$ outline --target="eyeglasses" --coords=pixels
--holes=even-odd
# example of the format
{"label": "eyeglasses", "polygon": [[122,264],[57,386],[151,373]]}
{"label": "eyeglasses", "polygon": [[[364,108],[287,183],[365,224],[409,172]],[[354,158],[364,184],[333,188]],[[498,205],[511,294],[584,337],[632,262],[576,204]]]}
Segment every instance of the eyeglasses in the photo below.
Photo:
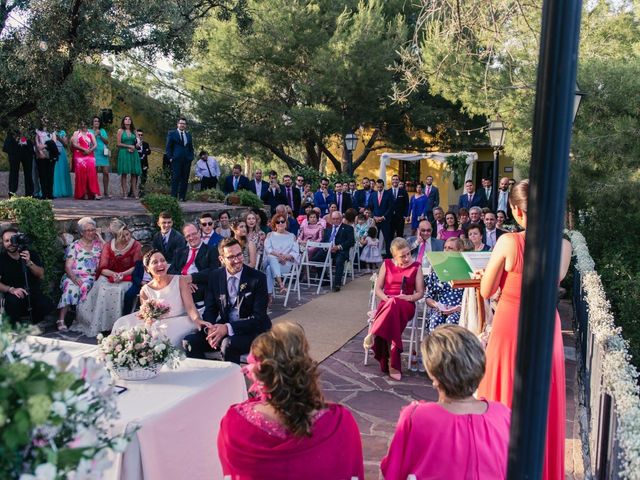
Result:
{"label": "eyeglasses", "polygon": [[242,252],[236,255],[233,255],[225,257],[224,257],[226,261],[232,262],[233,261],[243,260],[243,254]]}
{"label": "eyeglasses", "polygon": [[279,224],[284,224],[287,222],[284,220],[278,220],[274,223]]}
{"label": "eyeglasses", "polygon": [[201,226],[212,226],[213,224],[213,222],[200,222]]}

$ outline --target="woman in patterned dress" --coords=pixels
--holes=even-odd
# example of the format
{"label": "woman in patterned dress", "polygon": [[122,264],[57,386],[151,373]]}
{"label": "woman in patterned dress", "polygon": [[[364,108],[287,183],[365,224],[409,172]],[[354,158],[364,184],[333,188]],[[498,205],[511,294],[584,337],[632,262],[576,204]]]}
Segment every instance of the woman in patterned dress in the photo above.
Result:
{"label": "woman in patterned dress", "polygon": [[118,161],[118,172],[121,177],[121,182],[122,198],[126,199],[128,195],[127,180],[127,175],[131,175],[131,190],[135,199],[139,198],[137,183],[138,178],[141,173],[141,164],[139,155],[136,149],[137,136],[134,125],[130,116],[125,116],[121,122],[121,127],[117,133]]}
{"label": "woman in patterned dress", "polygon": [[85,300],[95,281],[95,276],[104,242],[97,230],[95,221],[89,217],[83,217],[78,222],[78,230],[81,237],[68,246],[65,257],[65,273],[61,280],[62,295],[58,304],[59,316],[57,327],[60,332],[66,330],[65,317],[71,305],[77,305]]}
{"label": "woman in patterned dress", "polygon": [[[434,271],[429,276],[425,278],[426,304],[432,309],[428,319],[429,331],[433,331],[438,326],[444,324],[458,324],[460,319],[461,309],[461,305],[464,289],[458,288],[452,288],[448,282],[441,282],[438,278]],[[453,251],[462,251],[462,243],[461,239],[453,237],[446,241],[444,247],[444,251],[448,252]]]}

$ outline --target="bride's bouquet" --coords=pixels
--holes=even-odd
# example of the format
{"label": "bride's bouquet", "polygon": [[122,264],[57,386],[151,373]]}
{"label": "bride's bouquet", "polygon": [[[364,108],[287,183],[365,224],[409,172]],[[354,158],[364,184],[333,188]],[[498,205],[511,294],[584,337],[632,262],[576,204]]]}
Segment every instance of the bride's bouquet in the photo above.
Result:
{"label": "bride's bouquet", "polygon": [[145,325],[150,326],[156,321],[164,315],[170,312],[170,306],[166,302],[162,300],[149,299],[143,303],[137,315],[140,320],[144,321]]}
{"label": "bride's bouquet", "polygon": [[106,337],[98,336],[98,359],[103,362],[110,371],[120,378],[127,380],[141,380],[155,377],[159,372],[162,366],[166,364],[171,368],[177,368],[179,363],[184,357],[184,352],[172,345],[169,338],[156,326],[137,325],[129,329],[125,328],[119,329]]}

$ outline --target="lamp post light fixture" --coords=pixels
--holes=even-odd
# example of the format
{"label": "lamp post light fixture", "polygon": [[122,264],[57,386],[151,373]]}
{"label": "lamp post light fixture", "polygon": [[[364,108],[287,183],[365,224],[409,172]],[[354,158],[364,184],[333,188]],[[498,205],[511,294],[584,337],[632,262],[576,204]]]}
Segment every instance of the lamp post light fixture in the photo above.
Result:
{"label": "lamp post light fixture", "polygon": [[356,148],[358,141],[358,137],[351,131],[345,135],[344,140],[346,154],[347,168],[347,173],[352,176],[353,173],[353,152]]}
{"label": "lamp post light fixture", "polygon": [[572,124],[575,123],[575,118],[576,120],[578,110],[581,103],[582,99],[586,94],[585,92],[581,90],[579,86],[576,81],[575,90],[574,102],[573,111],[573,117]]}
{"label": "lamp post light fixture", "polygon": [[494,150],[493,171],[491,193],[492,191],[492,203],[489,207],[496,213],[498,204],[497,186],[499,182],[499,151],[504,145],[507,128],[505,127],[504,123],[499,114],[497,114],[496,118],[490,121],[488,129],[490,143]]}

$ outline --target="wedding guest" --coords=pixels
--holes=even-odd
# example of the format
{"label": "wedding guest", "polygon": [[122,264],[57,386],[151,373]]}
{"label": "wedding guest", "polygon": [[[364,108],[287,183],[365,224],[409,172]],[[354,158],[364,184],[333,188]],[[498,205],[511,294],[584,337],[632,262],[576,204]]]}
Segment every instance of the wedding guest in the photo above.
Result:
{"label": "wedding guest", "polygon": [[300,226],[301,227],[307,223],[308,215],[312,210],[313,212],[313,205],[309,203],[305,204],[303,204],[302,208],[301,206],[302,213],[295,218]]}
{"label": "wedding guest", "polygon": [[215,231],[219,235],[223,238],[231,238],[230,215],[228,211],[224,210],[224,211],[220,212],[218,218],[218,226]]}
{"label": "wedding guest", "polygon": [[470,222],[470,214],[468,209],[463,207],[458,210],[458,224],[461,229],[462,227]]}
{"label": "wedding guest", "polygon": [[379,361],[381,372],[389,374],[392,379],[400,381],[401,377],[401,354],[403,350],[402,334],[408,322],[413,318],[416,308],[415,303],[423,297],[424,291],[424,282],[420,263],[412,261],[410,247],[405,239],[398,237],[391,242],[390,250],[392,255],[392,259],[386,259],[380,268],[375,285],[375,294],[380,301],[378,305],[370,332],[365,338],[364,344],[365,350],[373,347],[375,358]]}
{"label": "wedding guest", "polygon": [[245,218],[245,222],[247,227],[247,237],[249,241],[255,244],[257,253],[261,255],[264,249],[264,242],[266,235],[259,227],[259,217],[252,211],[247,214]]}
{"label": "wedding guest", "polygon": [[484,221],[485,227],[484,232],[483,241],[491,250],[495,245],[498,238],[502,235],[503,231],[496,228],[497,219],[496,215],[492,212],[487,212],[484,217]]}
{"label": "wedding guest", "polygon": [[[490,400],[499,401],[511,409],[513,385],[515,378],[515,368],[523,269],[526,230],[521,232],[503,234],[497,242],[486,269],[482,272],[480,290],[483,298],[491,298],[500,287],[501,293],[493,320],[491,333],[486,351],[487,360],[486,373],[478,388],[478,394]],[[550,388],[546,432],[545,456],[543,470],[543,480],[564,479],[565,426],[566,409],[565,378],[565,363],[560,318],[557,311],[553,328],[553,348],[551,359]],[[518,224],[526,229],[528,205],[529,181],[523,180],[514,186],[509,196],[513,217]],[[564,277],[569,267],[571,256],[571,244],[563,240],[558,284]]]}
{"label": "wedding guest", "polygon": [[329,251],[321,249],[315,252],[311,259],[315,262],[324,262],[327,254],[331,255],[332,259],[332,263],[335,263],[335,280],[333,286],[333,291],[336,292],[340,291],[343,279],[344,266],[349,257],[350,250],[355,244],[355,236],[353,228],[349,225],[342,223],[342,214],[335,210],[331,215],[331,223],[325,230],[323,236],[323,243],[331,243],[332,245]]}
{"label": "wedding guest", "polygon": [[202,241],[208,246],[214,249],[217,253],[217,245],[223,238],[214,231],[214,225],[213,214],[206,212],[200,215],[199,221],[199,225]]}
{"label": "wedding guest", "polygon": [[291,233],[287,231],[287,218],[282,214],[275,213],[271,221],[271,225],[272,231],[266,236],[264,248],[265,260],[267,267],[267,279],[268,293],[272,294],[276,283],[281,294],[286,292],[286,287],[281,275],[290,272],[294,263],[298,261],[300,253],[299,246],[295,236]]}
{"label": "wedding guest", "polygon": [[166,142],[165,155],[168,161],[168,165],[171,170],[171,196],[177,198],[181,201],[185,201],[189,176],[194,155],[194,149],[192,135],[187,129],[187,120],[183,117],[179,117],[177,124],[177,128],[168,132]]}
{"label": "wedding guest", "polygon": [[243,254],[244,263],[252,268],[256,268],[257,250],[255,243],[248,240],[247,226],[245,221],[237,219],[231,223],[231,229],[232,233],[231,237],[236,239],[240,244]]}
{"label": "wedding guest", "polygon": [[107,133],[103,127],[101,118],[95,115],[92,119],[92,127],[89,131],[94,137],[96,140],[96,147],[94,151],[96,169],[102,173],[103,192],[103,196],[107,198],[111,198],[109,194],[109,169],[110,163],[109,158],[110,154],[108,146],[109,142]]}
{"label": "wedding guest", "polygon": [[136,150],[137,143],[138,139],[134,125],[131,117],[127,115],[123,117],[120,128],[117,133],[116,142],[118,149],[118,157],[117,162],[121,183],[122,198],[126,200],[129,189],[127,186],[127,175],[130,175],[131,181],[130,188],[135,199],[139,199],[138,183],[138,178],[141,174],[141,168],[140,157]]}
{"label": "wedding guest", "polygon": [[489,246],[483,243],[483,229],[479,224],[471,223],[466,230],[466,235],[468,239],[472,242],[473,249],[472,250],[477,252],[479,251],[483,252],[487,252],[491,250]]}
{"label": "wedding guest", "polygon": [[356,218],[356,224],[354,225],[354,229],[356,237],[356,241],[359,242],[366,237],[370,226],[367,222],[364,214],[358,214]]}
{"label": "wedding guest", "polygon": [[[449,282],[441,282],[433,270],[425,279],[426,303],[431,308],[428,319],[428,327],[430,331],[443,324],[458,324],[460,319],[461,306],[464,289],[458,288],[453,288]],[[444,242],[444,252],[459,252],[463,250],[463,243],[461,239],[453,237]]]}
{"label": "wedding guest", "polygon": [[452,211],[448,211],[445,216],[445,220],[446,228],[441,230],[438,238],[441,240],[446,240],[450,238],[459,238],[464,236],[464,231],[460,228],[456,214]]}
{"label": "wedding guest", "polygon": [[66,151],[68,144],[68,139],[64,130],[58,130],[54,125],[54,134],[55,142],[58,152],[58,160],[55,162],[53,184],[53,194],[54,198],[72,197],[73,193],[70,176],[69,163]]}
{"label": "wedding guest", "polygon": [[297,236],[299,229],[299,225],[295,218],[293,217],[291,208],[283,204],[276,206],[276,213],[285,216],[287,223],[287,231],[291,233],[295,236]]}
{"label": "wedding guest", "polygon": [[132,283],[128,290],[125,293],[124,297],[122,314],[123,316],[133,312],[137,302],[141,288],[151,280],[151,276],[146,270],[143,263],[144,254],[154,249],[151,245],[144,245],[141,249],[142,258],[134,263],[134,269],[132,273]]}
{"label": "wedding guest", "polygon": [[114,323],[121,315],[123,307],[125,293],[132,285],[132,273],[135,266],[135,262],[141,259],[141,244],[133,238],[129,229],[121,220],[115,219],[110,223],[110,230],[114,237],[111,241],[104,244],[96,274],[97,280],[84,301],[78,305],[76,320],[70,328],[80,332],[89,337],[94,337],[99,333],[111,329]]}
{"label": "wedding guest", "polygon": [[346,407],[325,401],[320,386],[318,365],[310,356],[308,343],[300,325],[284,321],[274,326],[271,331],[261,334],[252,344],[247,376],[253,383],[251,390],[257,395],[253,399],[231,406],[221,421],[217,445],[224,476],[246,480],[270,479],[289,480],[364,479],[362,449],[358,427],[352,415]]}
{"label": "wedding guest", "polygon": [[[163,329],[163,333],[168,337],[174,346],[182,348],[182,341],[185,336],[196,330],[213,327],[211,323],[203,321],[193,301],[189,281],[184,276],[168,274],[168,264],[161,251],[151,250],[144,255],[143,264],[146,270],[150,273],[152,280],[140,289],[140,299],[141,305],[151,300],[164,302],[170,310],[154,322]],[[141,325],[145,322],[139,318],[137,312],[119,318],[113,325],[113,332],[123,329],[131,328],[137,325]]]}
{"label": "wedding guest", "polygon": [[328,208],[328,213],[322,217],[326,225],[327,224],[331,224],[331,215],[333,212],[338,210],[337,204],[335,203],[329,203]]}
{"label": "wedding guest", "polygon": [[473,395],[485,371],[485,356],[481,344],[471,332],[459,326],[447,325],[438,328],[425,337],[421,348],[426,371],[438,393],[438,402],[415,401],[402,410],[387,454],[381,461],[381,472],[386,479],[426,478],[436,480],[465,479],[506,479],[506,473],[511,411],[500,403],[482,399],[474,399]]}
{"label": "wedding guest", "polygon": [[9,162],[9,197],[16,196],[19,182],[19,173],[20,165],[22,165],[24,180],[24,185],[25,197],[33,196],[34,191],[34,187],[32,175],[32,170],[34,158],[34,147],[32,142],[18,130],[13,131],[9,131],[3,145],[3,151],[7,154]]}
{"label": "wedding guest", "polygon": [[247,177],[242,174],[242,166],[238,164],[233,165],[232,174],[226,177],[223,187],[223,192],[227,194],[238,191],[243,189],[250,190],[250,183]]}
{"label": "wedding guest", "polygon": [[303,193],[301,199],[301,203],[306,204],[312,204],[313,206],[314,198],[314,194],[311,188],[311,184],[309,183],[305,183]]}
{"label": "wedding guest", "polygon": [[80,238],[67,247],[65,255],[65,273],[62,277],[60,284],[62,294],[58,304],[59,314],[57,325],[59,331],[67,330],[65,319],[67,313],[71,305],[77,305],[85,300],[95,281],[96,273],[100,259],[104,241],[98,232],[96,223],[91,217],[84,217],[78,220],[77,226]]}
{"label": "wedding guest", "polygon": [[507,214],[502,210],[498,210],[496,213],[496,228],[501,231],[503,232],[508,230],[506,223],[507,221]]}
{"label": "wedding guest", "polygon": [[218,179],[221,175],[219,163],[215,157],[209,155],[207,151],[204,150],[200,151],[198,160],[196,163],[195,176],[200,178],[201,190],[213,189],[217,187]]}
{"label": "wedding guest", "polygon": [[71,140],[73,156],[75,179],[74,199],[90,199],[101,200],[101,196],[96,173],[94,152],[96,148],[96,141],[93,135],[88,131],[86,122],[81,121],[79,125],[79,129],[74,133]]}
{"label": "wedding guest", "polygon": [[47,120],[43,118],[41,122],[40,128],[36,129],[35,136],[35,154],[37,170],[41,189],[41,194],[43,199],[53,199],[53,180],[55,164],[58,153],[55,144],[55,133],[49,132],[48,127]]}
{"label": "wedding guest", "polygon": [[[321,242],[323,237],[324,228],[318,222],[318,213],[312,210],[308,214],[306,220],[307,220],[300,228],[298,235],[298,242],[301,248],[306,248],[307,241],[317,242]],[[308,254],[310,258],[317,249],[314,248],[309,250]]]}
{"label": "wedding guest", "polygon": [[365,237],[360,240],[360,244],[363,248],[360,254],[360,260],[368,270],[378,268],[383,261],[380,250],[380,241],[378,238],[378,233],[376,227],[369,227],[366,237]]}
{"label": "wedding guest", "polygon": [[208,286],[206,293],[204,319],[214,325],[185,337],[187,344],[187,356],[195,358],[205,358],[205,353],[217,350],[221,352],[225,361],[239,363],[241,356],[248,353],[252,342],[259,334],[271,329],[271,321],[267,313],[267,292],[266,279],[263,273],[244,265],[241,247],[236,239],[229,238],[223,240],[218,246],[219,257],[224,268],[212,270],[209,275]]}
{"label": "wedding guest", "polygon": [[426,219],[420,222],[418,226],[418,235],[414,240],[407,239],[410,246],[413,259],[417,262],[420,263],[423,269],[432,267],[427,256],[427,253],[432,252],[444,251],[444,241],[432,237],[432,224]]}
{"label": "wedding guest", "polygon": [[433,218],[430,222],[432,226],[432,238],[439,238],[441,230],[446,229],[445,214],[444,210],[440,207],[435,207],[433,210]]}
{"label": "wedding guest", "polygon": [[164,211],[159,214],[157,224],[160,229],[161,230],[153,235],[152,240],[153,248],[161,251],[169,263],[173,263],[173,258],[176,250],[185,246],[185,239],[179,232],[172,228],[173,226],[173,221],[171,213],[167,211]]}
{"label": "wedding guest", "polygon": [[266,214],[264,210],[260,208],[255,207],[250,210],[257,216],[258,224],[259,229],[266,235],[271,231],[269,225],[269,221]]}
{"label": "wedding guest", "polygon": [[[145,186],[147,181],[149,168],[149,157],[152,152],[149,143],[144,140],[144,131],[139,128],[136,130],[137,140],[137,147],[136,149],[140,159],[141,171],[141,175],[139,181],[139,195],[144,196]],[[130,191],[130,195],[134,192]]]}
{"label": "wedding guest", "polygon": [[430,210],[429,205],[429,197],[423,193],[423,185],[420,183],[416,183],[416,193],[411,199],[409,205],[409,211],[411,218],[411,223],[412,235],[416,235],[419,222],[425,219],[428,211]]}

